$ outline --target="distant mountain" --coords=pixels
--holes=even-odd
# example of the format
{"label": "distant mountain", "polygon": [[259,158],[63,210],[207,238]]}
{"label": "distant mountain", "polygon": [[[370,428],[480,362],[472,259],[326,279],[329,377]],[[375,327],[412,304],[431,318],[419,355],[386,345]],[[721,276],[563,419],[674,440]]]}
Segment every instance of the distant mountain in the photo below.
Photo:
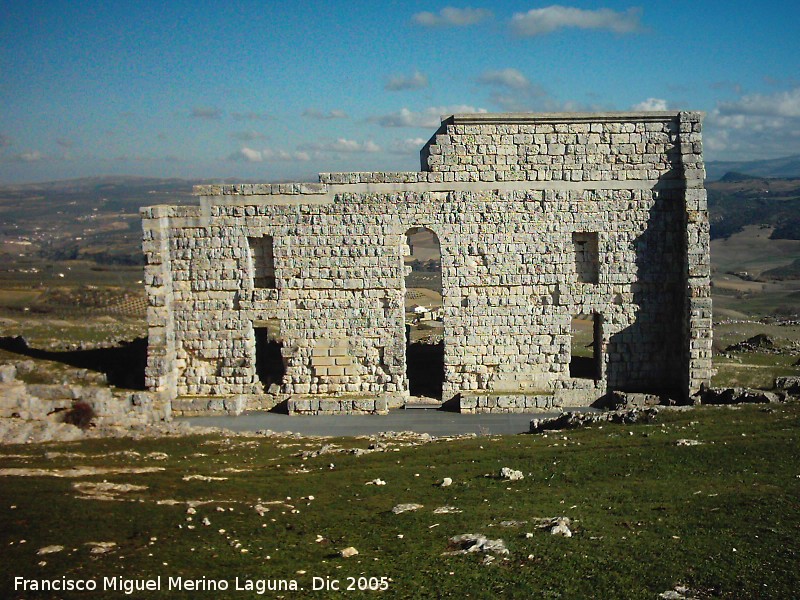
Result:
{"label": "distant mountain", "polygon": [[733,171],[730,171],[720,178],[718,182],[729,183],[738,183],[748,181],[757,180],[761,180],[764,178],[745,174]]}
{"label": "distant mountain", "polygon": [[747,225],[766,225],[773,228],[770,238],[800,240],[800,178],[773,178],[755,177],[729,171],[719,181],[706,181],[712,238],[726,238],[740,231]]}
{"label": "distant mountain", "polygon": [[162,178],[120,175],[122,176],[109,176],[89,177],[32,183],[0,185],[0,193],[22,192],[23,193],[44,192],[82,194],[104,193],[110,191],[118,194],[129,195],[145,193],[162,193],[191,194],[193,185],[212,184],[241,183],[250,183],[250,181],[238,179],[194,179]]}
{"label": "distant mountain", "polygon": [[737,174],[764,178],[800,178],[800,154],[781,158],[752,161],[710,161],[705,163],[707,181],[717,181],[727,174],[732,172]]}
{"label": "distant mountain", "polygon": [[21,192],[41,191],[78,192],[94,191],[100,188],[142,188],[172,186],[183,187],[190,186],[191,182],[175,178],[167,179],[132,176],[100,176],[30,183],[1,185],[0,190]]}

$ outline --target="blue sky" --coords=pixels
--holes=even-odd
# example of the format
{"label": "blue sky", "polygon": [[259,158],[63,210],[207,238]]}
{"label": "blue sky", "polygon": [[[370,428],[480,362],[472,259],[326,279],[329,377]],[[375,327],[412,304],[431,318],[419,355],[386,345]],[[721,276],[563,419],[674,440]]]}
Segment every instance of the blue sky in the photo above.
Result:
{"label": "blue sky", "polygon": [[318,171],[418,170],[418,150],[435,130],[441,114],[465,112],[663,109],[706,111],[705,160],[760,159],[800,153],[800,3],[671,1],[658,3],[592,2],[390,2],[368,1],[287,2],[5,1],[0,22],[0,183],[118,174],[215,179],[314,180]]}

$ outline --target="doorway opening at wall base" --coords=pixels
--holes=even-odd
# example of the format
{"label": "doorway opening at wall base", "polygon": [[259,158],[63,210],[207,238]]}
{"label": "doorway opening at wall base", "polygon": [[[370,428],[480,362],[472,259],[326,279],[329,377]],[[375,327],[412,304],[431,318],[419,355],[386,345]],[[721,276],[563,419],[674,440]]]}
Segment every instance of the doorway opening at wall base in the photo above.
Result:
{"label": "doorway opening at wall base", "polygon": [[282,353],[282,343],[272,335],[269,327],[254,327],[255,341],[255,368],[258,379],[262,385],[265,392],[268,392],[273,385],[281,386],[285,373],[285,365]]}
{"label": "doorway opening at wall base", "polygon": [[406,233],[406,240],[409,251],[404,258],[405,278],[405,315],[406,373],[410,395],[441,399],[444,380],[444,354],[442,296],[442,259],[439,237],[427,227],[412,227]]}
{"label": "doorway opening at wall base", "polygon": [[602,361],[601,317],[595,313],[590,314],[578,314],[573,317],[571,323],[571,352],[569,368],[569,375],[573,378],[597,380],[601,379]]}

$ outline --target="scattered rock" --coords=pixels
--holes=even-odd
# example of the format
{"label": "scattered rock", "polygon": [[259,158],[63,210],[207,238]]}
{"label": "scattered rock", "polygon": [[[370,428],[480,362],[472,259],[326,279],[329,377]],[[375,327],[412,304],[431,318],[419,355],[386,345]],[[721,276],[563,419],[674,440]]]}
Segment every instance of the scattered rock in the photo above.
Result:
{"label": "scattered rock", "polygon": [[453,481],[451,478],[447,477],[443,478],[443,479],[441,483],[441,487],[447,487],[451,485],[452,485]]}
{"label": "scattered rock", "polygon": [[297,455],[303,458],[314,458],[322,455],[336,453],[342,450],[336,446],[332,444],[325,444],[318,449],[311,451],[302,451]]}
{"label": "scattered rock", "polygon": [[17,373],[17,367],[13,364],[4,364],[0,366],[0,383],[10,383],[15,381]]}
{"label": "scattered rock", "polygon": [[16,363],[15,365],[17,373],[23,375],[31,373],[36,370],[36,363],[32,360],[24,360]]}
{"label": "scattered rock", "polygon": [[394,431],[385,431],[378,434],[379,437],[385,439],[412,441],[419,443],[426,443],[432,441],[433,437],[428,433],[421,433],[410,431],[402,431],[398,432]]}
{"label": "scattered rock", "polygon": [[552,527],[550,531],[551,535],[560,535],[564,537],[572,537],[572,533],[568,526],[564,523],[559,523]]}
{"label": "scattered rock", "polygon": [[346,558],[348,558],[359,554],[358,550],[352,546],[342,549],[340,552],[341,557]]}
{"label": "scattered rock", "polygon": [[82,494],[82,498],[103,501],[114,501],[123,500],[119,495],[137,491],[145,491],[149,486],[129,484],[126,483],[120,484],[102,481],[104,482],[74,482],[72,487]]}
{"label": "scattered rock", "polygon": [[60,478],[75,478],[96,475],[119,474],[133,474],[150,473],[164,471],[164,468],[152,467],[84,467],[83,466],[64,469],[22,468],[10,468],[0,469],[0,476],[30,476],[37,477],[48,476]]}
{"label": "scattered rock", "polygon": [[[779,390],[785,391],[793,395],[800,395],[800,377],[794,376],[789,376],[785,377],[779,377],[775,379],[774,387]],[[800,366],[800,360],[794,365],[796,366]]]}
{"label": "scattered rock", "polygon": [[114,542],[88,542],[84,544],[91,547],[90,553],[93,554],[98,555],[107,553],[113,550],[118,545]]}
{"label": "scattered rock", "polygon": [[686,586],[678,584],[671,590],[665,591],[658,595],[659,600],[699,600],[699,597],[691,589]]}
{"label": "scattered rock", "polygon": [[434,514],[446,514],[459,513],[463,512],[462,510],[452,506],[444,506],[435,508],[433,511]]}
{"label": "scattered rock", "polygon": [[527,523],[527,521],[509,520],[504,520],[499,523],[500,527],[510,528],[515,527],[519,527]]}
{"label": "scattered rock", "polygon": [[707,388],[700,393],[700,399],[703,404],[716,405],[722,405],[748,403],[772,403],[779,402],[780,399],[776,393],[766,391],[743,388]]}
{"label": "scattered rock", "polygon": [[503,467],[500,472],[500,478],[506,480],[511,481],[515,481],[524,479],[524,476],[521,471],[515,470],[508,467]]}
{"label": "scattered rock", "polygon": [[146,458],[154,460],[165,460],[169,458],[169,455],[163,452],[155,452],[155,451],[147,454],[145,457]]}
{"label": "scattered rock", "polygon": [[507,555],[509,552],[502,539],[490,540],[485,536],[480,534],[468,533],[449,538],[449,546],[450,550],[442,554],[445,555],[458,555],[479,552],[499,554]]}
{"label": "scattered rock", "polygon": [[621,410],[601,412],[580,412],[570,411],[554,417],[530,420],[530,433],[540,433],[545,431],[569,429],[607,422],[622,424],[631,424],[640,422],[649,423],[653,421],[657,415],[659,410],[656,406],[642,408],[634,408],[627,410]]}
{"label": "scattered rock", "polygon": [[760,333],[746,340],[729,346],[725,348],[725,352],[748,352],[776,350],[776,345],[774,339],[764,333]]}
{"label": "scattered rock", "polygon": [[546,529],[553,535],[560,535],[564,537],[572,537],[572,532],[570,528],[572,522],[570,518],[565,516],[560,516],[554,517],[537,518],[533,520],[535,525],[540,529]]}
{"label": "scattered rock", "polygon": [[391,511],[395,514],[402,514],[400,513],[415,511],[423,507],[423,505],[414,503],[406,503],[404,504],[399,504],[393,507]]}

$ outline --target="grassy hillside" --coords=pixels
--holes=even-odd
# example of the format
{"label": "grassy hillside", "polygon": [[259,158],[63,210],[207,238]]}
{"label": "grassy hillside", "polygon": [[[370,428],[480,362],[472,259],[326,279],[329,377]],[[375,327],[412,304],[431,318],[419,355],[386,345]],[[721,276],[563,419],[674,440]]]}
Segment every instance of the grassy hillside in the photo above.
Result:
{"label": "grassy hillside", "polygon": [[[293,438],[198,437],[133,441],[112,439],[3,449],[0,492],[0,537],[5,575],[0,580],[0,596],[17,597],[10,578],[149,578],[174,576],[228,580],[293,579],[304,590],[289,594],[267,592],[265,597],[328,598],[374,598],[378,592],[357,591],[359,576],[387,583],[383,598],[651,598],[682,585],[698,598],[783,599],[795,597],[800,581],[796,563],[800,552],[800,454],[786,449],[799,447],[800,405],[749,406],[660,413],[655,423],[629,426],[608,425],[560,433],[425,442],[412,438],[328,440]],[[468,532],[503,542],[509,553],[445,554],[457,549],[449,539]],[[312,592],[312,577],[339,579],[343,588],[354,577],[355,592]],[[572,537],[554,535],[538,519],[567,516]],[[147,593],[148,598],[196,598],[210,593],[163,591]],[[511,482],[498,478],[502,466],[522,471],[525,479]],[[395,515],[391,509],[402,502],[423,505],[416,510]],[[208,595],[215,598],[258,597],[231,590]],[[90,595],[94,598],[118,598],[122,594],[107,591]],[[358,456],[346,448],[366,449],[371,445],[379,450]],[[340,551],[354,547],[359,554],[343,559]],[[440,485],[446,476],[454,482],[446,488]],[[376,479],[387,482],[382,486],[366,484]]]}

